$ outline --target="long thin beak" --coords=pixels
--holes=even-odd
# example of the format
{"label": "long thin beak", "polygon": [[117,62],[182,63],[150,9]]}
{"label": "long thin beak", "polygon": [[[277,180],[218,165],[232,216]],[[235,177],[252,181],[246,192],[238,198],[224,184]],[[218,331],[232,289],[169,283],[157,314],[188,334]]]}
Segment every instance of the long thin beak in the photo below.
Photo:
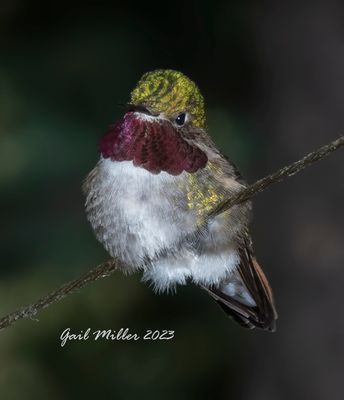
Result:
{"label": "long thin beak", "polygon": [[156,116],[156,114],[154,114],[146,107],[142,105],[138,104],[133,104],[129,103],[125,105],[127,112],[139,112],[148,115],[152,116]]}

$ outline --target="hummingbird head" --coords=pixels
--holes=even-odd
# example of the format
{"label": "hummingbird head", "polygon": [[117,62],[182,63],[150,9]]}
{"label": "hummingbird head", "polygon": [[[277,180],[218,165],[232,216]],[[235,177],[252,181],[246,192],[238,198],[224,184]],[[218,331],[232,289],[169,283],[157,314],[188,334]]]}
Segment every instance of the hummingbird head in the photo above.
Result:
{"label": "hummingbird head", "polygon": [[183,74],[173,70],[157,70],[144,74],[134,89],[131,93],[128,109],[123,118],[114,125],[110,127],[103,137],[99,140],[99,150],[104,158],[109,158],[114,161],[133,161],[134,165],[144,168],[153,173],[167,172],[173,175],[178,175],[184,171],[189,172],[194,172],[205,166],[208,160],[207,156],[197,144],[201,142],[205,134],[205,121],[204,100],[196,84]]}
{"label": "hummingbird head", "polygon": [[129,105],[134,110],[142,111],[152,115],[161,117],[170,121],[177,127],[188,125],[203,128],[205,127],[205,121],[204,100],[196,84],[182,73],[174,70],[168,70],[159,69],[144,74],[134,89],[131,93],[131,101]]}

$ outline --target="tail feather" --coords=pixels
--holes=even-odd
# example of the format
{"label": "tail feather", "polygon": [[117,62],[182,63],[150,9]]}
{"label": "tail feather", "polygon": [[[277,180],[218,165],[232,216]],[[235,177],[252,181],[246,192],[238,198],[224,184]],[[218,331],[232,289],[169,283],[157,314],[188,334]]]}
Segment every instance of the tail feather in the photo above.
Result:
{"label": "tail feather", "polygon": [[[216,301],[222,309],[228,315],[242,326],[250,329],[257,328],[270,331],[275,331],[276,325],[277,314],[275,309],[272,291],[267,279],[258,263],[252,256],[248,247],[245,247],[239,250],[240,258],[240,263],[235,273],[218,287],[205,288],[208,292]],[[227,288],[231,288],[232,294]]]}

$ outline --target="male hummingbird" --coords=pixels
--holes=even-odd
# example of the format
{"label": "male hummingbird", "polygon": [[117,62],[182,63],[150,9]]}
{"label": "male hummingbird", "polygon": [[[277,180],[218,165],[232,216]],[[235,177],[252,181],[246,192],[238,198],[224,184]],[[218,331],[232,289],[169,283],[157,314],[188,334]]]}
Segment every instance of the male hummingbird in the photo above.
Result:
{"label": "male hummingbird", "polygon": [[118,258],[126,265],[124,272],[143,270],[143,281],[150,281],[156,291],[169,291],[190,281],[206,290],[212,296],[225,312],[244,327],[274,330],[277,316],[270,286],[254,256],[248,228],[251,208],[250,201],[236,206],[216,216],[208,217],[209,213],[224,199],[244,188],[245,184],[235,166],[225,158],[213,143],[207,132],[203,97],[195,83],[179,71],[160,69],[144,74],[132,92],[127,110],[119,121],[108,129],[99,142],[100,160],[88,176],[84,184],[87,216],[97,237],[112,257]]}

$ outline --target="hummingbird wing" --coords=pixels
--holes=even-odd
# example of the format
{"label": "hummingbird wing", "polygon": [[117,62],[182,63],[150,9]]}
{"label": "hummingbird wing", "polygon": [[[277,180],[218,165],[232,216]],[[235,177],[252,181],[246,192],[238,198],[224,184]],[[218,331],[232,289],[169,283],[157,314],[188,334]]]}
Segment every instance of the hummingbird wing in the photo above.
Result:
{"label": "hummingbird wing", "polygon": [[[233,226],[237,226],[239,231],[242,230],[235,240],[238,246],[239,264],[230,276],[217,287],[213,286],[204,287],[226,313],[243,326],[251,329],[257,327],[266,330],[274,331],[277,317],[271,288],[265,275],[253,255],[250,237],[247,231],[248,220],[247,215],[251,207],[249,201],[240,205],[234,206],[229,212],[218,215],[215,219],[227,230],[229,237]],[[247,185],[235,165],[216,148],[209,137],[205,136],[202,147],[208,157],[212,173],[207,175],[208,185],[214,185],[219,193],[223,193],[226,197],[234,194],[239,189]]]}
{"label": "hummingbird wing", "polygon": [[[277,318],[272,292],[267,279],[257,261],[252,255],[250,246],[246,244],[239,249],[240,262],[234,275],[229,279],[216,287],[207,288],[208,293],[214,298],[222,309],[239,324],[250,329],[257,327],[265,330],[276,331],[275,322]],[[230,287],[232,293],[227,289]]]}

